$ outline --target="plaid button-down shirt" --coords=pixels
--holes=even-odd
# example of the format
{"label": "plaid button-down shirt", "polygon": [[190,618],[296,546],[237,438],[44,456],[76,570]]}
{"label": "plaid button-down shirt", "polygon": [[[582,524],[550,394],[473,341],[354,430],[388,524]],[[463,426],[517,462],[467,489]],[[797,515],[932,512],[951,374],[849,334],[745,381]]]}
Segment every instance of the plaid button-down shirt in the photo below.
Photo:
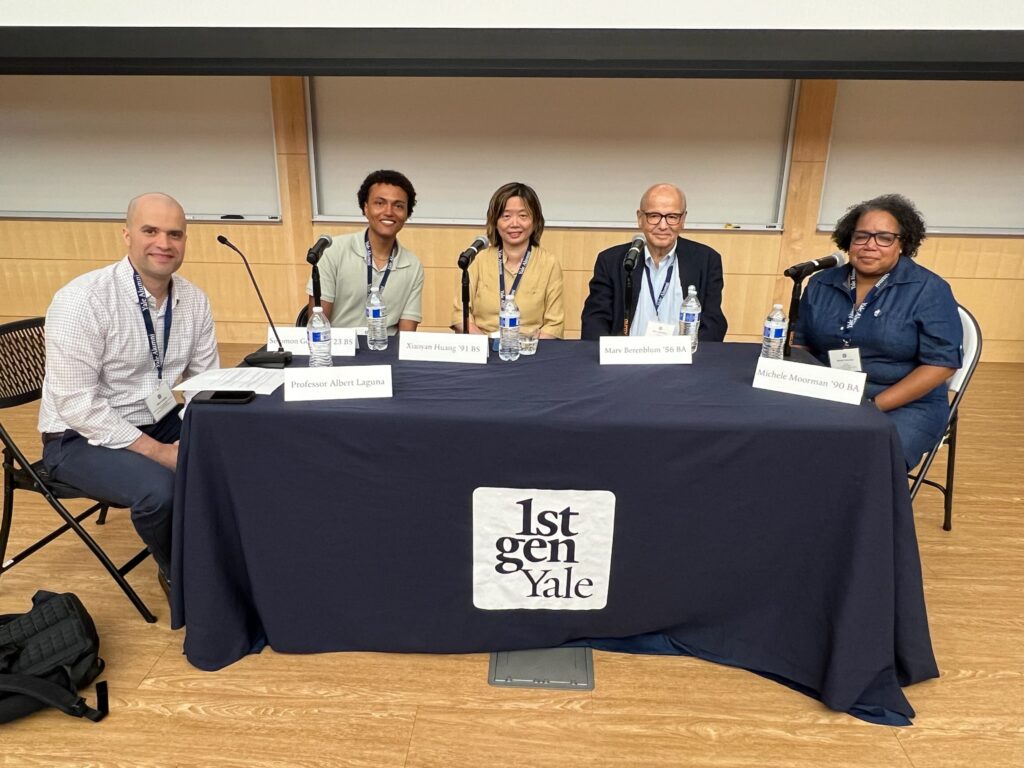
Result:
{"label": "plaid button-down shirt", "polygon": [[[46,316],[46,369],[38,426],[40,432],[60,432],[71,428],[96,445],[122,449],[135,441],[141,433],[137,427],[154,423],[144,400],[157,390],[160,380],[153,360],[128,257],[114,264],[82,275],[57,292]],[[173,387],[184,375],[191,376],[220,365],[210,305],[204,293],[186,280],[174,274],[171,295],[173,306],[171,330],[167,348],[163,349],[166,302],[160,308],[149,295],[150,309],[163,359],[163,380]]]}

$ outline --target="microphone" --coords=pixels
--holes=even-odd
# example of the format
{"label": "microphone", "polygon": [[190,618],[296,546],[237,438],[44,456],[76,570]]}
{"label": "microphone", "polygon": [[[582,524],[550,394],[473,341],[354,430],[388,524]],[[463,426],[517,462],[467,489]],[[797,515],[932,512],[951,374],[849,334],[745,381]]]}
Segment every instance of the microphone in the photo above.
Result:
{"label": "microphone", "polygon": [[319,238],[315,244],[311,247],[307,253],[307,262],[315,266],[321,258],[324,250],[332,244],[333,240],[329,235],[323,234]]}
{"label": "microphone", "polygon": [[791,266],[784,271],[784,276],[800,281],[812,274],[825,269],[844,265],[847,261],[847,256],[841,251],[837,251],[827,256],[822,258],[801,263]]}
{"label": "microphone", "polygon": [[644,235],[638,233],[633,239],[629,248],[624,257],[623,266],[626,272],[632,272],[635,268],[637,260],[646,243]]}
{"label": "microphone", "polygon": [[477,237],[469,247],[458,256],[458,264],[459,268],[465,270],[473,261],[480,250],[486,249],[489,245],[489,241],[485,234]]}
{"label": "microphone", "polygon": [[244,254],[223,235],[217,235],[217,241],[235,251],[242,259],[278,344],[277,352],[268,349],[254,352],[246,356],[245,362],[252,367],[271,368],[282,368],[291,363],[293,353],[285,350],[249,264]]}

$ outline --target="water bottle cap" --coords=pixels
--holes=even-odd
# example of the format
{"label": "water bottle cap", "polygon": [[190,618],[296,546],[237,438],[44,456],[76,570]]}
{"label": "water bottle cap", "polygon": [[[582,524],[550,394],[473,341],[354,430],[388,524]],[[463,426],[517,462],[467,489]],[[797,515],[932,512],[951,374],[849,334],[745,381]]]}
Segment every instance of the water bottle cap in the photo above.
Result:
{"label": "water bottle cap", "polygon": [[777,303],[775,304],[773,304],[773,309],[782,309],[782,305]]}

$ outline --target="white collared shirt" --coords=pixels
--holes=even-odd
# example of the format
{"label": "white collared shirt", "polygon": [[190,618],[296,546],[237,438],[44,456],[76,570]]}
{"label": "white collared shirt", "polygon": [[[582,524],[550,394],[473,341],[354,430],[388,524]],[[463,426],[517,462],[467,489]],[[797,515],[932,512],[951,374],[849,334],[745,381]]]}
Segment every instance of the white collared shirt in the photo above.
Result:
{"label": "white collared shirt", "polygon": [[[127,256],[115,264],[79,276],[57,292],[46,315],[46,368],[38,425],[40,432],[59,432],[72,428],[92,444],[121,449],[133,443],[141,433],[137,427],[154,423],[144,400],[158,389],[160,380],[153,360],[133,278],[133,270]],[[206,295],[185,279],[173,274],[171,297],[173,303],[172,324],[167,350],[163,350],[164,324],[167,301],[160,308],[146,291],[163,360],[163,380],[172,388],[184,374],[191,376],[220,365],[211,311]]]}
{"label": "white collared shirt", "polygon": [[662,259],[660,265],[656,265],[650,253],[645,249],[645,263],[649,271],[655,298],[660,294],[670,266],[674,266],[670,285],[661,303],[659,310],[655,312],[647,277],[642,269],[637,269],[634,274],[634,280],[641,280],[639,300],[630,327],[630,336],[644,336],[649,320],[672,324],[675,329],[673,335],[678,333],[679,314],[683,301],[683,296],[676,256],[676,245]]}

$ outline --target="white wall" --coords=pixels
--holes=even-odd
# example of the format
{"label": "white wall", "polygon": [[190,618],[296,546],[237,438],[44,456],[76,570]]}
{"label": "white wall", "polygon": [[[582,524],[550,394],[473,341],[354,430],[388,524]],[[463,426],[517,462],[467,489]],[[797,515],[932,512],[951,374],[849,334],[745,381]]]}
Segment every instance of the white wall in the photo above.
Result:
{"label": "white wall", "polygon": [[647,0],[639,6],[616,0],[520,0],[514,4],[482,3],[478,0],[451,0],[441,3],[418,0],[396,0],[381,4],[358,0],[218,0],[180,0],[174,3],[133,0],[50,0],[34,3],[23,0],[0,0],[0,26],[194,27],[337,27],[456,28],[728,29],[811,29],[1024,30],[1024,3],[1020,0],[819,0]]}

